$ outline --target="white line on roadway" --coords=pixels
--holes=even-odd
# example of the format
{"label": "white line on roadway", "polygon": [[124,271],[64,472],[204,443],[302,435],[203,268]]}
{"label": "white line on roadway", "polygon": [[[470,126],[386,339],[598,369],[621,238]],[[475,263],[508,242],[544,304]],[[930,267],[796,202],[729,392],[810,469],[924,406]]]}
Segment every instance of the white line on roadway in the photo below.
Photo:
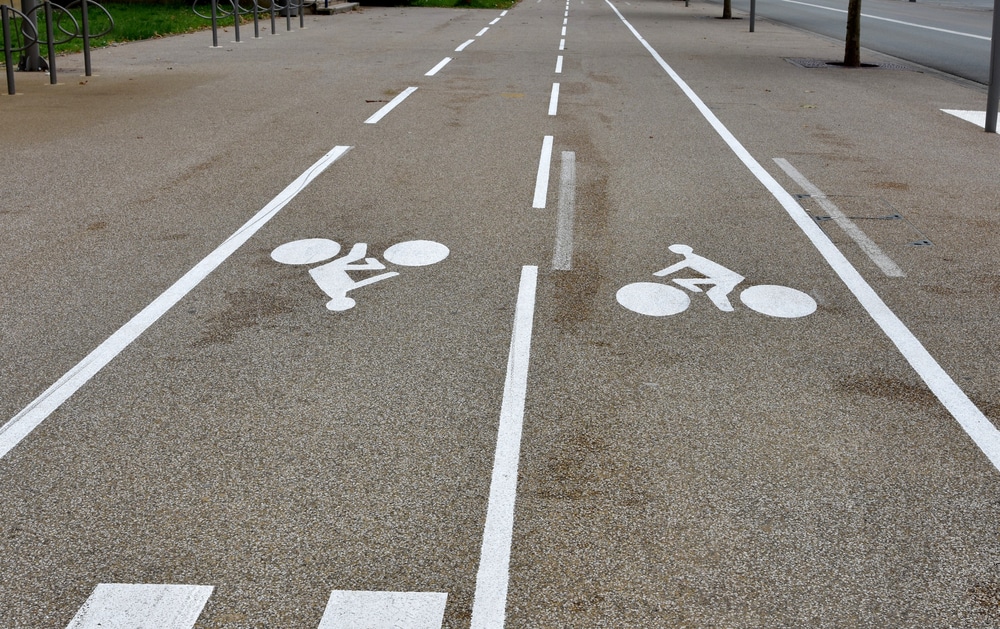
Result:
{"label": "white line on roadway", "polygon": [[508,11],[506,10],[505,10],[500,13],[500,17],[503,17],[507,15]]}
{"label": "white line on roadway", "polygon": [[524,266],[522,270],[517,301],[500,417],[480,563],[478,568],[471,623],[471,629],[501,629],[504,625],[509,577],[509,564],[512,539],[519,459],[530,355],[537,276],[537,266]]}
{"label": "white line on roadway", "polygon": [[496,18],[490,22],[489,23],[490,26],[494,25],[499,22],[501,18],[499,17]]}
{"label": "white line on roadway", "polygon": [[575,209],[575,187],[576,183],[575,164],[575,153],[570,151],[562,151],[561,156],[561,173],[558,206],[556,233],[556,239],[552,265],[552,270],[568,271],[572,269],[573,234],[573,228]]}
{"label": "white line on roadway", "polygon": [[553,83],[550,97],[550,101],[548,111],[548,116],[555,116],[557,113],[558,104],[560,87],[560,83]]}
{"label": "white line on roadway", "polygon": [[721,122],[704,102],[625,18],[609,0],[605,0],[612,10],[684,93],[745,166],[782,206],[861,304],[937,397],[996,468],[1000,471],[1000,432],[941,367],[907,327],[884,302],[801,206],[760,164]]}
{"label": "white line on roadway", "polygon": [[828,213],[831,218],[883,272],[888,277],[905,277],[905,274],[895,262],[887,255],[816,186],[812,183],[786,160],[782,158],[774,158],[775,163],[787,174]]}
{"label": "white line on roadway", "polygon": [[429,71],[424,76],[434,76],[438,72],[453,59],[450,57],[446,57]]}
{"label": "white line on roadway", "polygon": [[546,207],[546,201],[550,169],[551,156],[553,145],[553,136],[544,136],[540,157],[536,180],[533,202],[533,208],[538,209],[542,209]]}
{"label": "white line on roadway", "polygon": [[410,95],[418,89],[417,87],[409,87],[398,95],[365,121],[365,124],[376,124],[386,115],[391,111]]}
{"label": "white line on roadway", "polygon": [[475,42],[475,39],[471,39],[465,42],[455,49],[455,52],[461,52],[470,45]]}
{"label": "white line on roadway", "polygon": [[[918,28],[940,32],[944,33],[990,41],[990,37],[983,36],[934,27],[882,17],[861,13],[862,17],[870,19],[888,22]],[[808,3],[797,0],[782,0],[785,2],[847,14],[846,10]]]}
{"label": "white line on roadway", "polygon": [[555,69],[555,73],[558,74],[562,73],[563,60],[563,56],[559,55],[558,57],[557,55],[557,60]]}
{"label": "white line on roadway", "polygon": [[561,51],[565,50],[565,39],[561,39],[560,42],[559,46],[559,50]]}
{"label": "white line on roadway", "polygon": [[335,590],[331,594],[317,629],[357,629],[363,627],[404,627],[408,629],[441,629],[447,600],[447,593],[425,592],[355,591]]}
{"label": "white line on roadway", "polygon": [[337,146],[312,165],[255,215],[200,262],[152,302],[95,349],[26,407],[0,428],[0,459],[4,456],[80,388],[220,265],[282,209],[317,176],[352,148],[348,146]]}
{"label": "white line on roadway", "polygon": [[477,33],[476,37],[479,37],[484,35],[489,29],[489,27],[484,27],[482,30]]}
{"label": "white line on roadway", "polygon": [[564,37],[566,36],[567,32],[567,28],[566,26],[562,26],[561,31],[561,36]]}
{"label": "white line on roadway", "polygon": [[213,586],[144,584],[117,584],[99,584],[68,625],[66,629],[111,629],[119,627],[133,629],[190,629],[194,626],[213,590]]}

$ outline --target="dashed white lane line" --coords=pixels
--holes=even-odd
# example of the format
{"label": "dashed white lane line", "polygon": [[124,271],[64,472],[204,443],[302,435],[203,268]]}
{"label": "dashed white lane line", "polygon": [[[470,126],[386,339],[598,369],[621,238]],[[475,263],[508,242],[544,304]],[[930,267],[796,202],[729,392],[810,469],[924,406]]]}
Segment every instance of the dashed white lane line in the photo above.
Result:
{"label": "dashed white lane line", "polygon": [[21,411],[0,428],[0,459],[4,456],[48,417],[53,412],[171,308],[183,298],[248,240],[319,175],[350,150],[350,146],[337,146],[316,162],[218,247],[112,335]]}
{"label": "dashed white lane line", "polygon": [[434,76],[453,59],[450,57],[445,57],[445,58],[425,74],[425,76]]}
{"label": "dashed white lane line", "polygon": [[118,628],[139,629],[190,629],[194,626],[214,588],[210,586],[145,584],[99,584],[68,625],[66,629],[111,629]]}
{"label": "dashed white lane line", "polygon": [[573,236],[573,229],[575,210],[575,188],[576,184],[575,163],[575,153],[570,151],[562,151],[561,156],[561,170],[556,231],[556,238],[552,266],[552,270],[567,271],[572,270]]}
{"label": "dashed white lane line", "polygon": [[542,209],[546,207],[547,194],[550,171],[551,156],[553,147],[553,136],[544,136],[540,156],[533,201],[533,208],[538,209]]}
{"label": "dashed white lane line", "polygon": [[480,37],[484,35],[489,29],[489,27],[485,27],[475,35],[477,36],[475,37]]}
{"label": "dashed white lane line", "polygon": [[563,57],[564,56],[561,55],[557,56],[557,60],[555,69],[555,73],[558,74],[562,73],[563,61]]}
{"label": "dashed white lane line", "polygon": [[505,10],[500,13],[500,17],[503,17],[507,15],[508,11],[506,10]]}
{"label": "dashed white lane line", "polygon": [[548,116],[553,116],[557,115],[558,102],[559,98],[560,84],[558,83],[553,83],[550,97],[550,101],[548,111]]}
{"label": "dashed white lane line", "polygon": [[498,17],[488,23],[491,27],[492,26],[498,23],[501,19],[502,18]]}
{"label": "dashed white lane line", "polygon": [[461,52],[470,45],[475,42],[475,39],[470,39],[465,42],[455,49],[455,52]]}
{"label": "dashed white lane line", "polygon": [[561,30],[561,36],[564,37],[566,36],[567,32],[567,27],[565,26],[563,26]]}
{"label": "dashed white lane line", "polygon": [[365,121],[365,124],[376,124],[410,95],[418,89],[417,87],[409,87],[402,92]]}
{"label": "dashed white lane line", "polygon": [[802,207],[758,162],[721,122],[704,102],[625,18],[609,0],[604,0],[612,10],[684,93],[745,166],[775,198],[804,233],[876,323],[890,339],[935,395],[987,457],[996,469],[1000,471],[1000,432],[941,367],[908,328],[884,302]]}
{"label": "dashed white lane line", "polygon": [[331,594],[317,629],[356,629],[364,627],[404,627],[408,629],[441,629],[447,600],[447,593],[425,592],[355,591],[335,590]]}
{"label": "dashed white lane line", "polygon": [[509,564],[512,539],[519,459],[530,356],[537,277],[537,266],[526,266],[522,268],[501,410],[480,563],[478,568],[471,621],[471,629],[500,629],[504,626],[509,576]]}
{"label": "dashed white lane line", "polygon": [[905,272],[886,254],[817,187],[812,183],[786,160],[782,158],[774,158],[775,163],[813,199],[817,202],[830,217],[882,271],[888,277],[905,277]]}
{"label": "dashed white lane line", "polygon": [[565,39],[561,39],[560,42],[559,46],[559,50],[561,51],[565,50]]}

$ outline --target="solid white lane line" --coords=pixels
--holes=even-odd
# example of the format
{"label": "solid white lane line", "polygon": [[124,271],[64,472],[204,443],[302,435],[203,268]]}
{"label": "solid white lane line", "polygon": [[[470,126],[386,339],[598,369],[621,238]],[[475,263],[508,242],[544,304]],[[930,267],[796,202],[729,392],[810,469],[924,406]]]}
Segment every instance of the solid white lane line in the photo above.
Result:
{"label": "solid white lane line", "polygon": [[1000,470],[1000,432],[940,366],[920,342],[825,235],[822,230],[800,205],[750,154],[700,98],[623,16],[609,0],[604,0],[691,101],[749,171],[766,187],[813,244],[831,267],[931,390],[998,470]]}
{"label": "solid white lane line", "polygon": [[282,209],[317,176],[352,148],[348,146],[337,146],[316,162],[217,248],[106,340],[21,411],[0,428],[0,459],[4,456],[71,396],[172,307],[184,297]]}
{"label": "solid white lane line", "polygon": [[559,193],[555,246],[552,264],[552,270],[568,271],[572,269],[573,231],[575,208],[575,153],[570,151],[562,151],[561,156],[561,173]]}
{"label": "solid white lane line", "polygon": [[542,209],[546,207],[546,201],[550,170],[551,156],[553,145],[553,136],[544,136],[540,157],[533,200],[533,208],[538,209]]}
{"label": "solid white lane line", "polygon": [[561,39],[560,42],[559,46],[559,50],[561,51],[565,50],[565,39]]}
{"label": "solid white lane line", "polygon": [[453,59],[449,57],[446,57],[433,68],[424,75],[427,76],[434,76],[438,72]]}
{"label": "solid white lane line", "polygon": [[441,629],[447,600],[447,593],[423,592],[359,591],[335,590],[331,594],[317,629],[357,629],[363,627],[404,627],[408,629]]}
{"label": "solid white lane line", "polygon": [[195,624],[213,590],[213,586],[142,584],[99,584],[68,625],[66,629],[113,629],[118,628],[139,629],[191,629]]}
{"label": "solid white lane line", "polygon": [[398,95],[365,121],[365,124],[375,124],[377,123],[410,95],[418,89],[417,87],[409,87]]}
{"label": "solid white lane line", "polygon": [[554,116],[557,114],[557,110],[559,97],[560,83],[553,83],[550,97],[550,101],[548,111],[548,116]]}
{"label": "solid white lane line", "polygon": [[[876,20],[928,30],[983,40],[990,41],[990,37],[978,35],[929,26],[861,13],[861,17],[869,19]],[[847,10],[808,3],[795,0],[782,0],[785,2],[795,4],[846,14]]]}
{"label": "solid white lane line", "polygon": [[501,18],[499,17],[497,18],[496,18],[490,22],[489,23],[490,26],[494,25],[499,22]]}
{"label": "solid white lane line", "polygon": [[888,256],[816,186],[812,183],[786,160],[782,158],[774,158],[775,163],[780,167],[812,198],[816,200],[822,208],[831,218],[888,277],[905,277],[905,274],[892,259]]}
{"label": "solid white lane line", "polygon": [[563,62],[563,57],[564,56],[561,55],[557,56],[557,60],[556,64],[555,71],[556,74],[560,74],[562,72]]}
{"label": "solid white lane line", "polygon": [[522,270],[517,301],[504,390],[480,562],[477,575],[471,622],[471,629],[500,629],[504,626],[509,576],[509,566],[513,529],[519,458],[529,366],[537,276],[537,266],[524,266]]}
{"label": "solid white lane line", "polygon": [[484,27],[481,31],[477,33],[476,37],[480,37],[484,35],[489,29],[489,27]]}
{"label": "solid white lane line", "polygon": [[470,45],[475,42],[475,39],[471,39],[465,42],[455,49],[455,52],[460,52],[462,51]]}

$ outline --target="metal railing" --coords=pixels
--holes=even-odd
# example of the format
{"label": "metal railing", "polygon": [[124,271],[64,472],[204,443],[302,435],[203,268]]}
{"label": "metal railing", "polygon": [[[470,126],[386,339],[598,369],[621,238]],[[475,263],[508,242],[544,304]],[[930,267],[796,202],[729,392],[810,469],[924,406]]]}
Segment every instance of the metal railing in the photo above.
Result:
{"label": "metal railing", "polygon": [[192,11],[198,16],[212,21],[212,48],[219,48],[218,37],[219,22],[232,19],[236,44],[242,42],[240,26],[245,16],[253,15],[254,39],[260,39],[260,16],[269,14],[272,34],[277,34],[276,18],[279,14],[285,17],[287,32],[292,30],[291,19],[293,12],[299,16],[299,29],[305,29],[304,16],[304,0],[270,0],[266,9],[262,8],[261,3],[257,0],[194,0]]}

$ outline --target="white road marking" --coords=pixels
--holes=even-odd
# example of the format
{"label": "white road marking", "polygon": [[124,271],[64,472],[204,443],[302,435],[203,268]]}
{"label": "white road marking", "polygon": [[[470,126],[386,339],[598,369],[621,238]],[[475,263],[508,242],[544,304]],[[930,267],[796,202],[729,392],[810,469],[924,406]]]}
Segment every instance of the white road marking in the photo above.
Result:
{"label": "white road marking", "polygon": [[172,307],[183,298],[282,209],[317,176],[352,148],[348,146],[337,146],[316,162],[217,248],[76,365],[26,407],[0,428],[0,459],[4,456],[71,396]]}
{"label": "white road marking", "polygon": [[470,45],[475,42],[475,39],[471,39],[465,42],[455,49],[455,52],[460,52],[462,51]]}
{"label": "white road marking", "polygon": [[[986,123],[986,111],[962,110],[941,109],[941,111],[972,123],[983,129]],[[998,115],[998,121],[1000,121],[1000,115]]]}
{"label": "white road marking", "polygon": [[555,73],[558,74],[562,73],[563,61],[563,57],[564,56],[561,55],[557,56],[557,60],[555,69]]}
{"label": "white road marking", "polygon": [[[869,19],[882,21],[949,34],[990,41],[990,37],[961,32],[892,19],[862,13],[861,16]],[[782,0],[785,2],[846,14],[846,10],[818,5],[799,1],[800,0]]]}
{"label": "white road marking", "polygon": [[537,276],[537,266],[524,266],[522,270],[517,301],[504,390],[481,556],[476,583],[471,622],[471,629],[500,629],[504,626],[509,576],[509,566],[513,529],[519,458],[528,376]]}
{"label": "white road marking", "polygon": [[561,156],[561,172],[558,205],[556,236],[552,265],[552,270],[567,271],[572,270],[573,238],[573,232],[575,208],[575,190],[576,184],[575,161],[575,153],[570,151],[562,151]]}
{"label": "white road marking", "polygon": [[752,156],[700,98],[626,19],[609,0],[604,0],[696,107],[707,121],[748,169],[775,198],[814,245],[827,262],[932,391],[996,468],[1000,471],[1000,432],[957,385],[898,317],[890,309],[796,201]]}
{"label": "white road marking", "polygon": [[562,37],[566,37],[567,32],[567,28],[566,26],[562,26],[561,31],[561,35]]}
{"label": "white road marking", "polygon": [[496,18],[490,22],[489,23],[490,26],[494,25],[499,22],[501,18],[499,17],[497,18]]}
{"label": "white road marking", "polygon": [[563,24],[565,27],[568,23],[568,17],[564,17]]}
{"label": "white road marking", "polygon": [[503,17],[507,15],[508,11],[506,10],[505,10],[500,13],[500,17]]}
{"label": "white road marking", "polygon": [[66,629],[191,629],[195,624],[213,590],[213,586],[141,584],[99,584],[68,625]]}
{"label": "white road marking", "polygon": [[419,592],[347,591],[337,590],[332,592],[317,629],[356,629],[360,628],[381,629],[403,628],[408,629],[441,629],[447,600],[447,593]]}
{"label": "white road marking", "polygon": [[480,37],[484,35],[489,29],[489,27],[484,27],[482,30],[477,33],[476,37]]}
{"label": "white road marking", "polygon": [[559,46],[559,50],[561,51],[565,50],[565,39],[561,39],[560,42]]}
{"label": "white road marking", "polygon": [[553,83],[550,97],[550,101],[548,111],[548,116],[553,116],[557,115],[558,102],[559,98],[560,84],[558,83]]}
{"label": "white road marking", "polygon": [[544,136],[540,157],[533,200],[533,208],[538,209],[542,209],[546,207],[546,202],[550,169],[551,156],[553,145],[553,136]]}
{"label": "white road marking", "polygon": [[807,193],[814,199],[831,218],[883,272],[888,277],[905,277],[905,274],[895,262],[888,256],[816,186],[812,183],[786,160],[782,158],[774,158],[775,163]]}
{"label": "white road marking", "polygon": [[453,59],[450,57],[446,57],[433,68],[424,75],[426,76],[434,76],[438,72]]}
{"label": "white road marking", "polygon": [[418,89],[417,87],[409,87],[398,95],[365,121],[365,124],[375,124],[377,123],[410,95]]}

